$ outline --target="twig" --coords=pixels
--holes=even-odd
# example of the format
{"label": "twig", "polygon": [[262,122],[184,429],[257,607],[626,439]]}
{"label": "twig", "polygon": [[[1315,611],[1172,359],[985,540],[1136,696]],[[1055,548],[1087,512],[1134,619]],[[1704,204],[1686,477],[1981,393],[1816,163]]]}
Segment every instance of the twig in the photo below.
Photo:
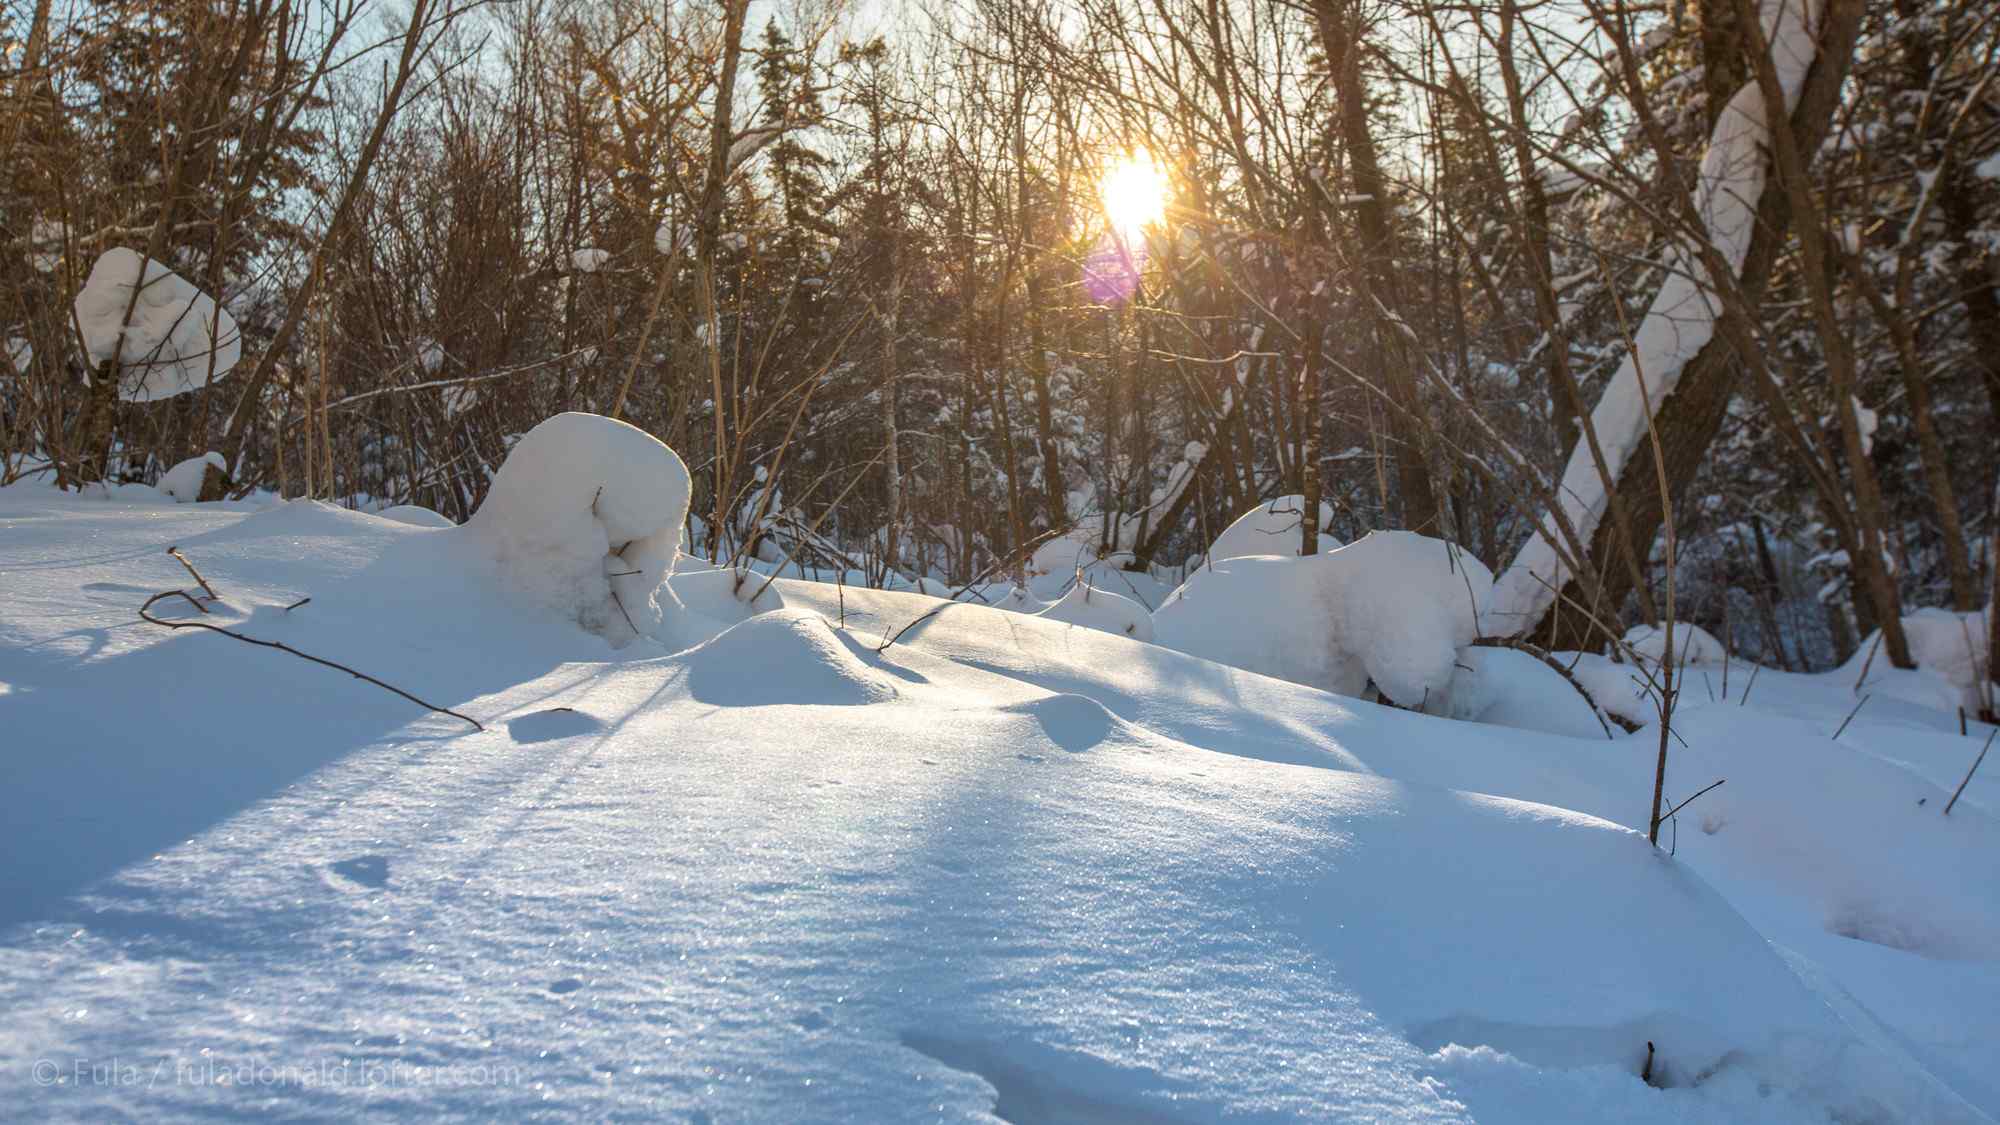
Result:
{"label": "twig", "polygon": [[1723,784],[1727,778],[1717,780],[1683,801],[1673,806],[1663,819],[1670,819],[1696,800],[1702,796]]}
{"label": "twig", "polygon": [[180,552],[177,546],[167,548],[167,553],[180,562],[201,587],[206,595],[212,600],[220,600],[219,596],[198,571],[187,557]]}
{"label": "twig", "polygon": [[1863,695],[1831,738],[1838,739],[1872,695]]}
{"label": "twig", "polygon": [[288,612],[309,603],[312,600],[310,596],[302,598],[295,602],[284,607],[284,611]]}
{"label": "twig", "polygon": [[1882,632],[1878,630],[1875,640],[1871,646],[1853,690],[1858,694],[1866,681],[1869,669],[1876,653],[1879,649],[1882,641]]}
{"label": "twig", "polygon": [[154,616],[149,612],[152,606],[163,599],[178,596],[194,601],[183,590],[174,590],[152,595],[139,610],[140,616],[147,622],[175,630],[192,627],[212,631],[252,645],[280,650],[305,660],[344,672],[396,694],[431,711],[448,715],[469,723],[477,730],[484,731],[484,726],[476,720],[457,711],[430,703],[408,692],[345,665],[306,653],[279,642],[257,639],[232,630],[198,621],[169,621]]}
{"label": "twig", "polygon": [[[201,613],[207,614],[211,611],[199,600],[191,596],[182,590],[166,591],[152,600],[156,601],[162,598],[173,596],[180,596]],[[153,604],[149,601],[148,605]]]}
{"label": "twig", "polygon": [[1607,739],[1616,739],[1609,727],[1614,721],[1627,733],[1634,733],[1640,729],[1639,725],[1626,718],[1610,713],[1598,704],[1578,678],[1549,652],[1529,642],[1516,638],[1479,638],[1472,643],[1477,647],[1508,648],[1523,652],[1535,657],[1565,679],[1584,700],[1605,730]]}
{"label": "twig", "polygon": [[1762,665],[1753,663],[1750,677],[1739,699],[1739,707],[1746,705],[1751,692],[1754,686],[1758,674]]}
{"label": "twig", "polygon": [[945,607],[958,603],[946,602],[934,608],[908,623],[874,650],[877,653],[881,653],[893,644],[912,628],[921,623],[938,615]]}
{"label": "twig", "polygon": [[1968,772],[1958,785],[1952,797],[1944,809],[1944,815],[1948,816],[1951,810],[1976,771],[1982,763],[1996,736],[2000,734],[2000,729],[1995,729],[1989,736]]}

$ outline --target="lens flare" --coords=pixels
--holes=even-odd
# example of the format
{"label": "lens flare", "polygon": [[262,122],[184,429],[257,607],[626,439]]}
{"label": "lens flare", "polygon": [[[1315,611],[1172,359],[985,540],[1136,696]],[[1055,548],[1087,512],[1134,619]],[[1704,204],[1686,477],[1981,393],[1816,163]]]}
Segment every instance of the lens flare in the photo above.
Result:
{"label": "lens flare", "polygon": [[1107,217],[1118,233],[1129,240],[1135,239],[1146,226],[1157,223],[1163,218],[1170,190],[1168,177],[1149,152],[1139,149],[1113,160],[1107,167],[1100,184],[1100,193]]}

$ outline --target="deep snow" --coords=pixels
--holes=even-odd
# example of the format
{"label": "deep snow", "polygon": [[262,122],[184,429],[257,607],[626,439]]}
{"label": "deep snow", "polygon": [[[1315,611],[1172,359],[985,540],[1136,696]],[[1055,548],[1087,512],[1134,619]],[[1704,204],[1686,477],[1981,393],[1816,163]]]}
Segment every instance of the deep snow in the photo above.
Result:
{"label": "deep snow", "polygon": [[[1689,701],[1669,776],[1674,797],[1729,779],[1681,816],[1672,857],[1622,825],[1644,824],[1653,736],[1564,737],[1381,708],[1047,616],[782,578],[747,608],[763,578],[680,566],[657,594],[667,627],[616,652],[566,607],[522,597],[481,528],[424,527],[313,503],[175,505],[148,489],[81,499],[27,484],[0,491],[0,1006],[0,1104],[29,1119],[401,1113],[480,1119],[939,1120],[1984,1120],[2000,1109],[2000,839],[1990,772],[1946,821],[1936,810],[1975,749],[1942,711],[1877,699],[1834,741],[1849,682],[1761,673],[1752,703]],[[223,596],[204,620],[343,662],[482,721],[482,732],[326,668],[200,630],[166,631],[135,618],[148,595],[193,585],[166,547],[178,545]],[[602,513],[582,537],[599,556],[652,517],[611,532]],[[1664,1090],[1637,1078],[1650,1039]],[[1582,667],[1610,683],[1620,668],[1592,657]]]}

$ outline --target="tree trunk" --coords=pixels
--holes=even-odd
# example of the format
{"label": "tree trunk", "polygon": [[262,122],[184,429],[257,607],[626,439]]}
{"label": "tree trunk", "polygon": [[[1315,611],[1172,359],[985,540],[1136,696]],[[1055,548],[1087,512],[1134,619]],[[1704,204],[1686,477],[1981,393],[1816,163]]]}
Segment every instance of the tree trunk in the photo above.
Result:
{"label": "tree trunk", "polygon": [[1388,180],[1382,173],[1368,118],[1368,96],[1360,65],[1365,31],[1362,14],[1353,0],[1312,0],[1311,8],[1338,104],[1337,127],[1348,159],[1354,191],[1361,257],[1385,390],[1392,405],[1389,413],[1404,527],[1435,536],[1443,531],[1426,457],[1423,408],[1417,392],[1394,260],[1395,248]]}

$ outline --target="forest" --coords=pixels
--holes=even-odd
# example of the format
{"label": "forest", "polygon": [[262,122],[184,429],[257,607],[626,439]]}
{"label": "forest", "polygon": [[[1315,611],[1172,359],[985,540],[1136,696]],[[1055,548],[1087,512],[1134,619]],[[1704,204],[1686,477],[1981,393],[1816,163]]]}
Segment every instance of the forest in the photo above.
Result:
{"label": "forest", "polygon": [[1236,516],[1274,497],[1302,497],[1298,553],[1392,528],[1447,540],[1498,575],[1484,629],[1552,649],[1604,649],[1634,626],[1678,617],[1773,669],[1821,671],[1875,644],[1883,667],[1919,664],[1909,620],[1990,605],[2000,550],[2000,9],[1964,0],[1069,0],[944,0],[934,5],[573,0],[32,0],[0,12],[0,330],[0,481],[151,482],[195,457],[203,499],[266,493],[370,509],[411,503],[466,521],[519,435],[557,411],[595,412],[639,426],[681,453],[693,477],[687,547],[717,563],[756,559],[880,587],[950,590],[1061,560],[1178,582]]}

